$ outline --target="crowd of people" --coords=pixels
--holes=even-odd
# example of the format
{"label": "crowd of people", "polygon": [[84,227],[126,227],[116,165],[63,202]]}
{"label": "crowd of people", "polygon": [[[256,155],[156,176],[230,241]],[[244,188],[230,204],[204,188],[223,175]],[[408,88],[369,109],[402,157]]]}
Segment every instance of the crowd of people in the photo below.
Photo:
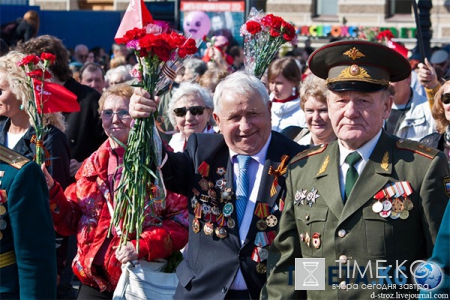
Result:
{"label": "crowd of people", "polygon": [[[365,268],[375,269],[378,261],[384,261],[383,267],[405,261],[402,273],[413,284],[410,266],[414,261],[435,261],[442,270],[442,283],[433,293],[449,293],[450,207],[450,96],[448,47],[435,48],[431,57],[420,63],[405,57],[382,44],[358,40],[335,41],[317,49],[292,45],[292,51],[276,55],[261,80],[245,71],[243,48],[221,35],[213,37],[204,54],[187,58],[177,72],[173,83],[155,96],[135,85],[136,57],[123,45],[114,43],[109,53],[104,48],[78,45],[71,52],[56,36],[42,35],[18,40],[0,56],[0,299],[111,299],[121,274],[121,265],[137,259],[152,261],[183,251],[183,258],[176,271],[179,282],[174,299],[367,299],[374,293],[428,293],[426,289],[405,290],[392,284],[385,290],[378,287],[368,290],[347,288],[362,280],[347,274],[326,274],[327,285],[321,290],[297,289],[291,280],[296,258],[325,259],[325,265],[347,269],[353,261]],[[126,244],[119,248],[120,234],[115,228],[109,233],[128,138],[135,119],[147,117],[158,113],[156,124],[163,146],[161,171],[167,191],[165,208],[152,201],[146,206],[149,213],[143,221],[141,236],[131,236]],[[55,82],[76,95],[81,111],[69,113],[48,113],[45,118],[47,129],[43,144],[49,155],[50,164],[39,166],[32,162],[36,154],[34,121],[24,107],[30,96],[25,85],[27,73],[16,63],[29,54],[45,53],[55,54],[56,60],[49,68]],[[366,282],[378,281],[378,275],[360,274]],[[395,276],[393,269],[386,271],[385,276]]]}

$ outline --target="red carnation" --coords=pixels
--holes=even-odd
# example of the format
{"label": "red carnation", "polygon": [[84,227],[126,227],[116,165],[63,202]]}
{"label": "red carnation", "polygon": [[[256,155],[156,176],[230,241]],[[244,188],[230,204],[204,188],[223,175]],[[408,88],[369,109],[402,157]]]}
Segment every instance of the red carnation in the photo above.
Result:
{"label": "red carnation", "polygon": [[24,58],[16,64],[19,66],[26,66],[30,64],[31,64],[35,65],[39,63],[40,59],[38,56],[34,55],[29,55],[25,57]]}
{"label": "red carnation", "polygon": [[253,35],[261,31],[262,29],[261,24],[259,22],[253,21],[248,21],[246,24],[246,28],[249,33]]}
{"label": "red carnation", "polygon": [[45,52],[41,53],[41,57],[40,55],[41,60],[48,61],[51,63],[54,63],[56,59],[56,56],[50,53]]}
{"label": "red carnation", "polygon": [[291,41],[295,36],[295,28],[290,23],[283,21],[282,27],[283,37],[286,41]]}

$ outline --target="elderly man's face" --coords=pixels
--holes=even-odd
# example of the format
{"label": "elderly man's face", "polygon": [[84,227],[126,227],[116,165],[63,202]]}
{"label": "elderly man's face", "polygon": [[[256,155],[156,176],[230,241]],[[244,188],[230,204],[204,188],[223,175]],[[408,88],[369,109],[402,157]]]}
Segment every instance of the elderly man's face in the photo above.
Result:
{"label": "elderly man's face", "polygon": [[373,93],[365,93],[349,91],[347,92],[330,92],[327,102],[328,102],[329,115],[334,131],[341,142],[345,147],[351,150],[357,149],[363,145],[376,135],[383,126],[383,119],[388,118],[391,110],[392,99],[387,91],[381,91]]}
{"label": "elderly man's face", "polygon": [[270,106],[264,104],[257,93],[253,93],[249,95],[237,95],[230,93],[224,93],[220,101],[221,107],[214,112],[214,118],[220,129],[229,148],[239,154],[252,155],[258,153],[267,141],[270,135],[271,129]]}

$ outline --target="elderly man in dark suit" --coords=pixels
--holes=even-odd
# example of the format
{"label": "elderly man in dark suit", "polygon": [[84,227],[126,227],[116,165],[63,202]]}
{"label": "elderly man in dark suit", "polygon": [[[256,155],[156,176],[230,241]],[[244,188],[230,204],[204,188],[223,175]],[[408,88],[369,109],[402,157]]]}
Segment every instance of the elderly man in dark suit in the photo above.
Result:
{"label": "elderly man in dark suit", "polygon": [[[228,77],[217,86],[214,96],[214,118],[222,134],[194,134],[190,137],[184,154],[167,152],[168,158],[162,169],[166,186],[171,190],[187,195],[191,201],[189,208],[191,228],[189,234],[188,248],[185,260],[178,267],[177,272],[179,283],[175,299],[257,299],[266,278],[266,263],[268,250],[276,234],[278,221],[284,206],[285,183],[283,175],[288,161],[304,148],[280,134],[271,131],[270,106],[268,94],[262,82],[255,77],[237,71]],[[131,99],[130,112],[134,117],[144,117],[156,109],[157,104],[148,98],[148,93],[138,89]]]}
{"label": "elderly man in dark suit", "polygon": [[[305,289],[307,299],[356,299],[413,297],[418,295],[398,295],[418,292],[409,267],[416,266],[431,255],[436,236],[449,198],[449,170],[443,153],[415,142],[399,138],[386,133],[382,128],[383,120],[387,118],[391,110],[390,82],[401,81],[410,75],[410,65],[401,55],[383,45],[362,41],[340,41],[323,46],[310,56],[309,67],[314,74],[327,80],[330,93],[327,99],[330,119],[339,141],[309,149],[291,160],[286,178],[287,194],[285,208],[280,223],[280,229],[269,254],[268,266],[270,274],[261,294],[262,299],[294,299],[304,296]],[[314,260],[325,259],[321,269],[324,273],[323,281],[319,283],[319,276],[314,268],[304,269],[300,259],[296,265],[296,258]],[[288,285],[290,272],[295,264],[296,291],[294,285]],[[318,280],[307,278],[308,270]]]}
{"label": "elderly man in dark suit", "polygon": [[49,196],[45,179],[39,166],[25,157],[0,144],[0,299],[56,299],[56,268],[55,245],[55,235],[48,202]]}

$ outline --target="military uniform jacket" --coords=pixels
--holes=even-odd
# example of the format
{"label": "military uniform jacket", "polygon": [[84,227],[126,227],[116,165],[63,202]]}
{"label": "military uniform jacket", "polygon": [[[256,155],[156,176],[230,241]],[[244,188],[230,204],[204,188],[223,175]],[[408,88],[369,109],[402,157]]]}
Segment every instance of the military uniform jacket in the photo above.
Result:
{"label": "military uniform jacket", "polygon": [[[397,260],[399,265],[406,260],[402,266],[407,279],[397,276],[397,282],[401,282],[405,279],[408,283],[414,283],[409,272],[410,264],[416,260],[424,260],[430,257],[436,237],[449,196],[446,187],[449,176],[447,161],[443,153],[412,141],[402,140],[383,132],[345,204],[342,199],[339,183],[339,149],[338,142],[306,151],[292,160],[287,173],[287,189],[286,206],[279,224],[280,231],[269,254],[268,269],[273,268],[262,293],[262,299],[296,299],[302,297],[299,291],[294,291],[294,285],[288,285],[289,268],[295,266],[295,258],[325,258],[325,290],[310,290],[306,291],[308,299],[370,299],[371,294],[378,295],[390,291],[375,288],[363,289],[362,284],[382,283],[387,284],[396,284],[394,272]],[[410,199],[413,205],[405,219],[385,217],[373,211],[373,204],[379,201],[373,198],[388,185],[408,182],[411,188]],[[340,277],[337,269],[339,265],[340,260],[342,268],[353,267],[355,262],[364,269],[370,263],[373,271],[373,277],[366,273],[365,278],[351,275],[346,276],[344,269]],[[389,273],[392,281],[376,278],[375,260],[385,260],[384,266],[392,266]],[[397,284],[397,291],[401,293],[417,292],[416,288],[411,290],[400,289]],[[346,284],[358,284],[358,288],[340,289]]]}
{"label": "military uniform jacket", "polygon": [[37,164],[1,145],[0,146],[0,200],[1,204],[0,213],[7,209],[0,217],[0,230],[2,238],[0,240],[0,299],[56,299],[56,268],[55,235],[48,202],[48,189],[42,172]]}
{"label": "military uniform jacket", "polygon": [[[228,217],[226,204],[235,202],[233,182],[233,169],[228,148],[221,134],[193,134],[189,139],[185,153],[169,153],[169,159],[162,169],[166,186],[169,190],[186,195],[190,201],[188,205],[190,227],[189,232],[188,253],[177,269],[179,283],[174,299],[224,299],[240,267],[252,298],[257,300],[261,289],[266,280],[265,268],[266,260],[261,261],[264,271],[258,273],[257,268],[258,263],[252,259],[252,255],[255,250],[255,239],[263,235],[269,238],[276,235],[277,226],[268,227],[264,230],[258,230],[256,223],[260,218],[254,214],[250,227],[243,246],[241,246],[235,208]],[[278,133],[272,131],[272,137],[267,153],[255,210],[259,202],[267,205],[268,213],[276,216],[278,224],[281,207],[280,198],[284,196],[284,177],[279,175],[275,194],[270,197],[270,190],[275,177],[268,174],[270,166],[276,169],[280,166],[282,155],[292,158],[304,148]],[[198,232],[193,228],[198,220]],[[206,228],[207,222],[211,227],[211,232]],[[236,221],[233,226],[229,219]]]}

